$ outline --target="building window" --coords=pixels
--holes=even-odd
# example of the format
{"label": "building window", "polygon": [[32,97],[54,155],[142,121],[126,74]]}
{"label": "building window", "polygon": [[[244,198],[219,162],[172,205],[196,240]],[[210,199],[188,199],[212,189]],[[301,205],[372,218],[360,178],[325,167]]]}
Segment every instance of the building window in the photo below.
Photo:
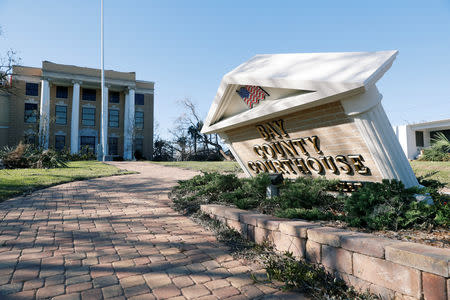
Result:
{"label": "building window", "polygon": [[26,95],[31,96],[38,96],[38,92],[39,86],[37,83],[26,83]]}
{"label": "building window", "polygon": [[61,125],[66,125],[67,123],[67,106],[61,105],[56,105],[55,108],[55,116],[56,118],[55,123]]}
{"label": "building window", "polygon": [[108,149],[109,155],[118,155],[118,138],[116,137],[109,137],[108,140]]}
{"label": "building window", "polygon": [[109,102],[112,103],[119,103],[120,101],[120,94],[119,92],[111,91],[109,93]]}
{"label": "building window", "polygon": [[57,86],[56,89],[56,98],[62,98],[67,99],[68,97],[68,87],[62,86]]}
{"label": "building window", "polygon": [[144,105],[144,94],[135,94],[135,105]]}
{"label": "building window", "polygon": [[64,149],[65,145],[65,136],[63,135],[55,135],[55,150],[60,151],[62,151]]}
{"label": "building window", "polygon": [[144,127],[144,112],[140,111],[136,111],[135,114],[135,127],[138,129],[143,129]]}
{"label": "building window", "polygon": [[96,101],[96,90],[94,89],[87,89],[83,88],[82,91],[82,100],[91,101]]}
{"label": "building window", "polygon": [[109,109],[109,114],[108,121],[109,127],[114,128],[118,128],[119,126],[119,110],[113,109]]}
{"label": "building window", "polygon": [[448,130],[431,131],[430,132],[430,137],[432,144],[437,137],[438,139],[438,133],[439,133],[443,134],[446,138],[450,140],[450,129],[446,129]]}
{"label": "building window", "polygon": [[37,121],[38,110],[37,109],[37,104],[31,103],[25,103],[24,118],[24,122],[27,123],[36,123]]}
{"label": "building window", "polygon": [[90,152],[95,153],[96,146],[95,143],[95,137],[93,136],[81,136],[80,139],[80,145],[82,150],[88,149],[87,150]]}
{"label": "building window", "polygon": [[424,147],[424,136],[423,131],[415,131],[416,146],[419,147]]}
{"label": "building window", "polygon": [[82,125],[89,126],[95,126],[95,108],[83,107],[82,110]]}
{"label": "building window", "polygon": [[136,152],[140,152],[141,156],[143,152],[143,138],[135,138],[134,143],[134,151]]}

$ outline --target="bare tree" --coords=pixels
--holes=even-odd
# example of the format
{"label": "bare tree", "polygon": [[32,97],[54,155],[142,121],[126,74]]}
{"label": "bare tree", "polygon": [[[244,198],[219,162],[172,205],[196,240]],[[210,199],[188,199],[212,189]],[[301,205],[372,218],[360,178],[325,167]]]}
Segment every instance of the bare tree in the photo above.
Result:
{"label": "bare tree", "polygon": [[[13,69],[14,65],[20,65],[21,59],[17,55],[17,51],[10,49],[5,54],[0,56],[0,90],[9,93],[14,93],[14,90],[9,83],[12,75],[13,75]],[[0,37],[3,32],[0,26]]]}
{"label": "bare tree", "polygon": [[215,134],[215,142],[211,135],[201,133],[201,129],[203,126],[203,122],[199,115],[196,105],[189,99],[185,98],[184,100],[180,101],[182,105],[186,108],[187,113],[186,113],[180,117],[187,127],[189,134],[194,140],[194,148],[196,153],[198,140],[203,143],[206,152],[210,151],[209,150],[209,146],[212,146],[216,152],[221,154],[225,159],[229,160],[231,158],[223,152],[223,148]]}

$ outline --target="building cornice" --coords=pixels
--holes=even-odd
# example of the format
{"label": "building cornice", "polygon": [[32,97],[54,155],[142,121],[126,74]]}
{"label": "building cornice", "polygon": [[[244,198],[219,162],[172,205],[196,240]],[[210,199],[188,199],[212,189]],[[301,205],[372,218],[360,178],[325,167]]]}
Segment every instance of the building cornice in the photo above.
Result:
{"label": "building cornice", "polygon": [[[92,83],[100,85],[101,81],[100,77],[89,76],[85,75],[65,73],[59,72],[52,72],[43,70],[43,77],[48,78],[55,80],[62,80],[72,82],[73,80],[82,82],[87,84]],[[136,82],[125,80],[105,78],[105,84],[113,86],[131,86],[136,87]]]}

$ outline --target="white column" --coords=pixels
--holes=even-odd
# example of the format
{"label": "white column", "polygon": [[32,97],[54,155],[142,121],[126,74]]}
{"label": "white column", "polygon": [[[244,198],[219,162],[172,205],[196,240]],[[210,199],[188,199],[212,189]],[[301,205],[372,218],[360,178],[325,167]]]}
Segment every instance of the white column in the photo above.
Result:
{"label": "white column", "polygon": [[41,88],[40,111],[39,135],[39,145],[45,149],[48,149],[49,145],[49,133],[50,111],[50,86],[48,80],[44,79],[41,82]]}
{"label": "white column", "polygon": [[407,188],[415,186],[418,186],[418,182],[410,165],[394,132],[381,103],[369,110],[359,115],[355,116],[354,120],[374,159],[378,167],[383,178],[390,179],[396,179],[402,181]]}
{"label": "white column", "polygon": [[399,141],[381,104],[382,96],[378,91],[375,84],[361,94],[341,100],[345,113],[353,118],[354,122],[366,144],[383,179],[396,179],[403,182],[406,187],[418,186],[418,182],[401,146]]}
{"label": "white column", "polygon": [[103,98],[101,104],[101,130],[100,141],[102,153],[102,159],[105,160],[105,156],[109,155],[108,154],[108,86],[105,85]]}
{"label": "white column", "polygon": [[72,154],[77,153],[79,150],[79,112],[80,108],[79,104],[80,100],[80,83],[78,82],[73,82],[73,90],[72,103],[71,126],[71,145],[70,150]]}
{"label": "white column", "polygon": [[128,93],[125,96],[125,101],[124,124],[124,159],[128,160],[132,160],[134,158],[133,151],[134,126],[135,112],[135,89],[128,89]]}

